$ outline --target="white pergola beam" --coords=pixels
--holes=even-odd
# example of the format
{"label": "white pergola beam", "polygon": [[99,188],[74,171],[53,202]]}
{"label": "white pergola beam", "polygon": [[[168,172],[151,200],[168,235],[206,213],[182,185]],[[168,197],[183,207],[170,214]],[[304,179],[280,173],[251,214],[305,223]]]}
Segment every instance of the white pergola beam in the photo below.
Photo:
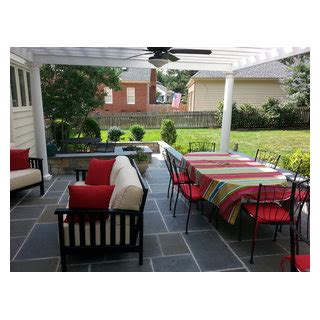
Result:
{"label": "white pergola beam", "polygon": [[233,71],[239,70],[245,68],[269,62],[274,61],[296,55],[305,53],[310,52],[310,48],[308,47],[293,47],[289,49],[291,50],[286,50],[286,48],[273,48],[266,51],[263,51],[258,54],[254,56],[255,60],[255,62],[250,62],[250,58],[242,59],[234,64],[233,67]]}
{"label": "white pergola beam", "polygon": [[[39,64],[56,64],[79,65],[101,66],[120,67],[147,68],[156,68],[146,60],[138,59],[114,59],[97,57],[79,56],[74,56],[34,54],[33,57],[33,62]],[[180,61],[176,62],[170,62],[163,67],[163,69],[193,70],[207,70],[220,71],[231,72],[232,68],[232,63],[221,62],[187,62]]]}

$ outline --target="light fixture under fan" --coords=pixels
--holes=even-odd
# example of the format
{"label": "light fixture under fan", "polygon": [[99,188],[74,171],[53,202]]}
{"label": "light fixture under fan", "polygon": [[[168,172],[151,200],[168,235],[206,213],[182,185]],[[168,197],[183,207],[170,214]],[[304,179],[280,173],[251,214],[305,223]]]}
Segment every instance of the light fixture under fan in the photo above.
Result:
{"label": "light fixture under fan", "polygon": [[147,46],[147,50],[143,50],[147,52],[130,57],[129,58],[129,59],[140,56],[145,55],[153,54],[154,55],[148,58],[149,63],[150,63],[156,67],[159,68],[163,66],[169,62],[175,62],[179,60],[179,58],[172,54],[203,54],[208,55],[212,53],[212,51],[211,50],[201,49],[181,49],[169,47],[148,47]]}

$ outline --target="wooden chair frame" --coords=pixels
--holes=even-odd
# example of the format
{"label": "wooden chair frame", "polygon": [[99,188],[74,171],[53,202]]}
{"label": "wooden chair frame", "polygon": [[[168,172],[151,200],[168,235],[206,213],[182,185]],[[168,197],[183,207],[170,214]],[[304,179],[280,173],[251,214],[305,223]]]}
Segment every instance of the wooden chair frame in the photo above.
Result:
{"label": "wooden chair frame", "polygon": [[40,170],[41,174],[41,181],[37,183],[33,184],[23,187],[16,189],[11,191],[12,193],[25,190],[39,186],[40,188],[40,194],[41,196],[44,195],[44,189],[43,170],[43,159],[41,158],[29,157],[28,162],[29,160],[30,168],[31,168]]}
{"label": "wooden chair frame", "polygon": [[[133,159],[129,160],[135,169],[138,175],[139,180],[143,189],[143,197],[138,211],[127,210],[99,209],[56,209],[55,213],[58,217],[59,238],[61,261],[61,271],[67,271],[66,258],[67,254],[97,251],[128,252],[139,252],[139,264],[143,265],[143,214],[148,192],[146,185]],[[66,213],[69,218],[69,233],[70,245],[66,246],[64,239],[64,216]],[[126,217],[129,217],[130,225],[130,244],[125,244],[126,223],[125,225]],[[110,221],[110,244],[106,244],[106,231],[105,227],[106,215]],[[80,238],[80,246],[75,244],[75,237],[74,224],[79,222]],[[116,218],[120,216],[120,244],[116,244]],[[90,223],[90,245],[85,245],[85,224]],[[97,219],[100,221],[100,245],[96,244],[95,228]],[[78,182],[81,175],[82,180],[85,180],[87,170],[80,169],[76,169],[76,179]],[[78,218],[77,222],[74,221],[74,215]]]}

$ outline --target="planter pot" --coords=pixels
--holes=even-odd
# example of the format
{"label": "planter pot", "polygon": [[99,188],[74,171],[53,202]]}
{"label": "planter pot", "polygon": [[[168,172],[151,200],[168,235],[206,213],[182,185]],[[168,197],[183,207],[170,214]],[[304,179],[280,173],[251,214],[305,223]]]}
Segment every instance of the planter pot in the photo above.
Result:
{"label": "planter pot", "polygon": [[138,163],[137,162],[137,166],[141,174],[144,174],[146,171],[148,167],[149,163],[146,161]]}

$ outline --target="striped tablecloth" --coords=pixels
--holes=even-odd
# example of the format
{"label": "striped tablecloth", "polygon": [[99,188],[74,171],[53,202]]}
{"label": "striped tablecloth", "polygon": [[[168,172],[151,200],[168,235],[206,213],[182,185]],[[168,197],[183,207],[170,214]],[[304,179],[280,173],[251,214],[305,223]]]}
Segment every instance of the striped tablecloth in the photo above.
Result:
{"label": "striped tablecloth", "polygon": [[287,185],[286,177],[281,173],[275,170],[248,158],[235,154],[204,152],[197,153],[187,153],[182,159],[181,166],[188,170],[191,179],[200,185],[201,194],[204,199],[213,203],[219,207],[219,212],[230,224],[234,224],[240,209],[241,199],[246,195],[257,195],[259,184],[268,185]]}

